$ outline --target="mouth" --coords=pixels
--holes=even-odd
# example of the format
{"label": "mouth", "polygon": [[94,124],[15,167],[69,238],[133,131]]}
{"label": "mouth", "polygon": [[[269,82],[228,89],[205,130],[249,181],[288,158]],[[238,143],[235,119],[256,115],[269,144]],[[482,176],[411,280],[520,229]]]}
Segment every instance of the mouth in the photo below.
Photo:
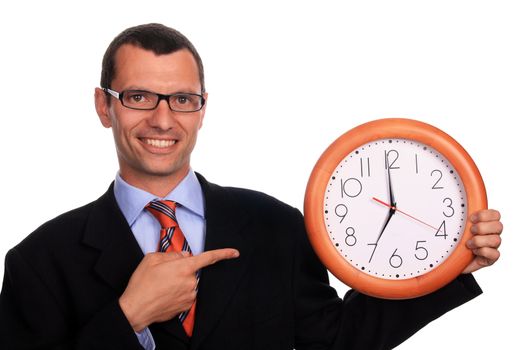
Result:
{"label": "mouth", "polygon": [[150,146],[163,149],[164,148],[168,148],[174,145],[177,141],[177,140],[172,139],[168,140],[164,139],[163,139],[141,138],[140,140],[144,143]]}

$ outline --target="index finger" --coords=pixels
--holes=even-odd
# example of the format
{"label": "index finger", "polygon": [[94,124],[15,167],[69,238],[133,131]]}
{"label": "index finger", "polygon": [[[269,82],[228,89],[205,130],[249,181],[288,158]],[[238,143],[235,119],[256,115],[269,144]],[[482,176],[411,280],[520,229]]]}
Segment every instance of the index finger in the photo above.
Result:
{"label": "index finger", "polygon": [[219,261],[223,260],[236,258],[240,255],[237,249],[229,248],[222,248],[224,249],[219,249],[207,251],[189,258],[187,258],[193,260],[195,270],[198,270],[202,268],[216,263]]}

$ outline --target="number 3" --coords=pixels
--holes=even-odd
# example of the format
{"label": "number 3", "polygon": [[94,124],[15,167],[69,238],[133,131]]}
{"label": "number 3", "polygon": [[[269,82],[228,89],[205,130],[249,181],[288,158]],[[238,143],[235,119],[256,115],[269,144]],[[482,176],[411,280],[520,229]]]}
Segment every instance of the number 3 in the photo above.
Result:
{"label": "number 3", "polygon": [[453,203],[452,199],[451,199],[447,197],[443,201],[444,204],[446,204],[445,202],[448,200],[450,202],[447,206],[447,208],[451,209],[451,214],[449,215],[443,211],[443,215],[445,215],[447,217],[452,217],[454,215],[455,211],[453,207],[452,208],[452,203]]}

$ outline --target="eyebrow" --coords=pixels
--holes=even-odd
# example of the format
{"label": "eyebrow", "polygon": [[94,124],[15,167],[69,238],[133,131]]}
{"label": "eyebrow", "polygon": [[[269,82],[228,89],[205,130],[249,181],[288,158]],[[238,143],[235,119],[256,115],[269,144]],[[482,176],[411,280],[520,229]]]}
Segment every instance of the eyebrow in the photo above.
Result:
{"label": "eyebrow", "polygon": [[[122,91],[130,90],[137,91],[145,91],[154,93],[158,93],[161,94],[159,92],[153,91],[150,89],[145,88],[137,86],[133,86],[132,84],[132,86],[122,89]],[[201,95],[201,92],[199,91],[195,92],[191,91],[193,89],[188,89],[186,90],[177,90],[177,91],[166,94],[164,95],[184,94],[196,94]]]}

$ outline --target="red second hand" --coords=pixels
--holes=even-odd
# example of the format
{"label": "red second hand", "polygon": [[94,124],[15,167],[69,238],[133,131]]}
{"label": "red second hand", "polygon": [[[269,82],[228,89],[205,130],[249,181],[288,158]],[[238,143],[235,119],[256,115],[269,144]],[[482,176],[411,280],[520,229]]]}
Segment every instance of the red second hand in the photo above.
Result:
{"label": "red second hand", "polygon": [[372,198],[372,199],[377,202],[392,209],[401,213],[421,223],[437,231],[441,231],[439,229],[425,222],[420,220],[409,214],[401,210],[394,206],[392,206],[385,202],[375,197]]}

